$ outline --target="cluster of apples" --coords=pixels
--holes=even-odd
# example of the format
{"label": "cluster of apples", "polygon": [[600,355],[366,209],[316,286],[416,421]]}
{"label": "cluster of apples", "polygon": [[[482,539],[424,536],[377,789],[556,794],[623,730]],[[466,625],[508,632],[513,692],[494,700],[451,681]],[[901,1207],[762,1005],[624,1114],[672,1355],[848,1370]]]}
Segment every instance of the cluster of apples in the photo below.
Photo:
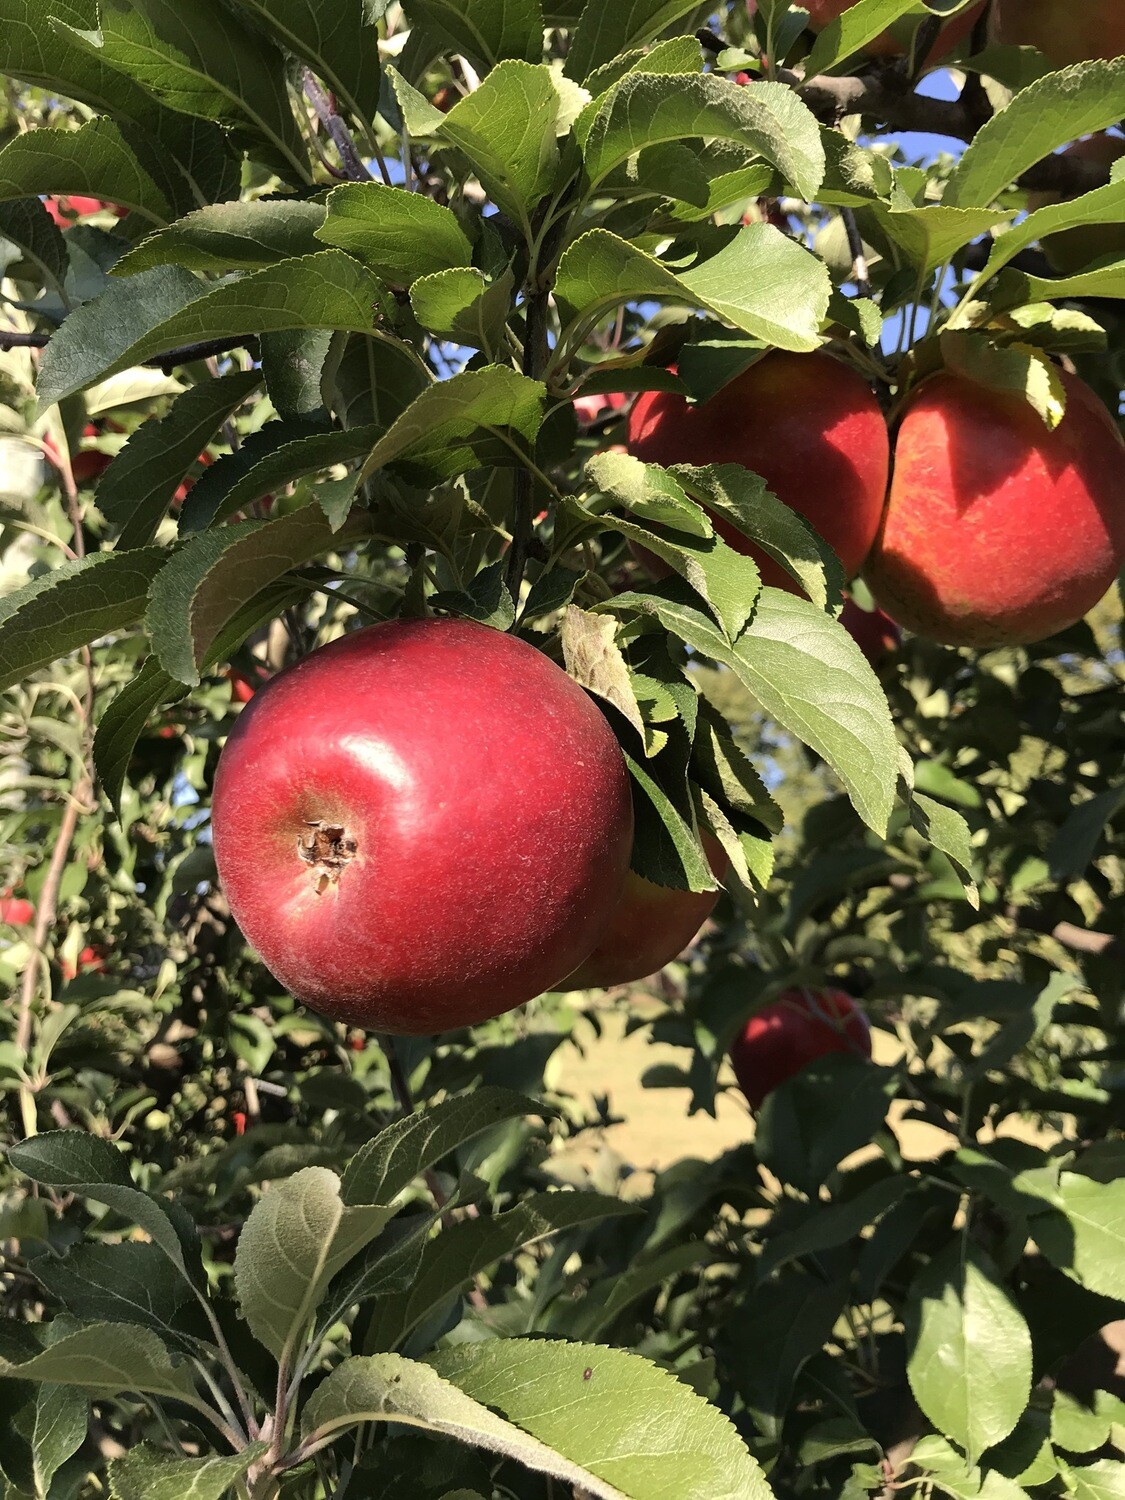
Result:
{"label": "cluster of apples", "polygon": [[[1034,643],[1075,624],[1102,598],[1125,561],[1125,445],[1107,409],[1078,377],[1060,371],[1068,402],[1060,425],[1050,431],[1020,394],[993,390],[947,370],[929,377],[909,395],[898,423],[893,449],[882,410],[864,379],[830,355],[773,352],[760,359],[706,403],[693,407],[677,394],[653,391],[639,397],[628,418],[628,449],[642,460],[662,464],[737,463],[762,476],[776,497],[803,516],[838,555],[849,578],[861,573],[887,615],[914,632],[945,644],[985,647]],[[778,565],[718,517],[716,528],[735,548],[756,557],[765,583],[788,589],[797,587]]]}

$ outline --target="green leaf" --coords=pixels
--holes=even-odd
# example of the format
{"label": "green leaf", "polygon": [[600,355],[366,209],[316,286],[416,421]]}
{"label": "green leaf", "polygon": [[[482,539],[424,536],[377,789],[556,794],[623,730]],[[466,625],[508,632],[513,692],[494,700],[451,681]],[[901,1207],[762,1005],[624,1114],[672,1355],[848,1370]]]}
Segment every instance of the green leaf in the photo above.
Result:
{"label": "green leaf", "polygon": [[98,111],[136,119],[151,112],[152,101],[138,85],[74,43],[65,27],[88,28],[97,24],[97,0],[52,0],[48,15],[65,24],[64,28],[50,25],[41,0],[4,0],[0,40],[0,71],[57,95],[82,100]]}
{"label": "green leaf", "polygon": [[315,232],[324,222],[325,208],[320,204],[293,199],[262,199],[243,202],[225,202],[208,205],[147,236],[113,265],[111,275],[129,277],[161,265],[175,265],[194,272],[220,272],[258,269],[288,259],[314,253],[319,249]]}
{"label": "green leaf", "polygon": [[179,346],[223,338],[253,337],[268,331],[320,327],[368,334],[385,295],[380,283],[342,251],[329,250],[275,264],[209,290],[189,274],[166,265],[121,282],[70,315],[45,352],[40,368],[39,397],[44,407],[113,374]]}
{"label": "green leaf", "polygon": [[1121,1292],[1121,1268],[1125,1261],[1125,1177],[1105,1184],[1075,1173],[1063,1172],[1057,1188],[1046,1188],[1043,1194],[1052,1210],[1035,1216],[1030,1223],[1030,1233],[1043,1253],[1052,1263],[1073,1276],[1092,1291],[1118,1298]]}
{"label": "green leaf", "polygon": [[[134,678],[121,689],[102,714],[94,739],[94,762],[104,791],[115,811],[120,813],[121,792],[137,740],[149,719],[159,706],[176,702],[187,694],[186,686],[165,672],[155,657],[149,657]],[[211,647],[204,666],[210,666],[228,656],[252,631],[275,617],[307,592],[307,586],[283,580],[258,594],[236,613]]]}
{"label": "green leaf", "polygon": [[71,1314],[85,1322],[125,1323],[147,1327],[167,1339],[179,1338],[171,1323],[179,1308],[191,1300],[190,1288],[157,1245],[139,1242],[124,1242],[116,1244],[79,1243],[64,1256],[49,1254],[37,1257],[31,1264],[35,1275]]}
{"label": "green leaf", "polygon": [[1059,881],[1080,879],[1094,858],[1108,826],[1125,807],[1125,783],[1119,783],[1092,797],[1075,808],[1056,833],[1048,850],[1051,879]]}
{"label": "green leaf", "polygon": [[407,479],[421,484],[458,476],[470,468],[517,465],[533,445],[543,420],[546,388],[506,366],[492,365],[462,373],[424,389],[373,448],[362,472],[363,479],[387,465],[395,465]]}
{"label": "green leaf", "polygon": [[696,8],[689,0],[627,0],[621,5],[585,4],[579,23],[572,36],[565,67],[568,76],[585,83],[596,68],[610,64],[621,55],[651,42],[675,22]]}
{"label": "green leaf", "polygon": [[619,305],[644,298],[703,309],[770,345],[805,353],[819,347],[819,327],[826,313],[831,289],[826,265],[771,225],[760,223],[743,227],[721,252],[685,274],[675,274],[650,255],[608,231],[596,228],[579,237],[563,255],[558,272],[557,295],[585,322],[593,323]]}
{"label": "green leaf", "polygon": [[76,130],[50,129],[33,130],[17,136],[0,151],[0,199],[15,199],[48,194],[92,195],[129,208],[158,224],[164,224],[173,214],[164,195],[143,168],[114,121],[105,117],[91,121]]}
{"label": "green leaf", "polygon": [[784,822],[782,813],[756,770],[728,732],[712,719],[713,711],[706,707],[700,715],[692,750],[692,771],[700,786],[722,805],[761,824],[771,833],[780,833]]}
{"label": "green leaf", "polygon": [[1059,1386],[1055,1389],[1050,1421],[1051,1438],[1055,1444],[1071,1453],[1091,1453],[1112,1441],[1114,1427],[1125,1429],[1125,1399],[1109,1391],[1097,1389],[1081,1397]]}
{"label": "green leaf", "polygon": [[1028,246],[1060,231],[1088,224],[1125,223],[1125,181],[1111,183],[1074,198],[1038,209],[997,239],[981,277],[982,281],[994,275],[1016,255]]}
{"label": "green leaf", "polygon": [[192,387],[176,398],[164,418],[151,418],[136,429],[100,481],[97,493],[97,506],[106,519],[122,528],[117,547],[124,550],[149,544],[178,487],[220,426],[261,383],[258,371],[236,373]]}
{"label": "green leaf", "polygon": [[[72,1386],[46,1383],[35,1388],[29,1405],[35,1408],[31,1420],[24,1428],[28,1442],[31,1475],[35,1496],[48,1496],[55,1473],[77,1452],[85,1439],[89,1422],[88,1400]],[[0,1455],[7,1462],[9,1454]]]}
{"label": "green leaf", "polygon": [[629,1307],[654,1292],[670,1280],[696,1268],[711,1257],[711,1249],[705,1240],[691,1240],[671,1246],[663,1252],[633,1261],[620,1275],[600,1278],[576,1307],[566,1302],[555,1308],[552,1323],[560,1325],[565,1335],[591,1341],[599,1339],[607,1342],[614,1326]]}
{"label": "green leaf", "polygon": [[486,1085],[465,1096],[448,1099],[414,1112],[387,1127],[352,1158],[343,1175],[342,1195],[345,1204],[392,1203],[417,1177],[467,1141],[508,1120],[528,1115],[542,1115],[546,1106],[506,1089]]}
{"label": "green leaf", "polygon": [[235,1456],[178,1459],[143,1443],[109,1465],[109,1476],[114,1500],[220,1500],[266,1450],[267,1443],[251,1443]]}
{"label": "green leaf", "polygon": [[975,1464],[983,1451],[1008,1436],[1026,1407],[1031,1389],[1031,1341],[1026,1322],[980,1249],[961,1237],[930,1261],[911,1287],[909,1316],[910,1348],[907,1371],[911,1389],[922,1411],[937,1428],[967,1452],[970,1463]]}
{"label": "green leaf", "polygon": [[693,137],[732,142],[752,149],[779,169],[800,195],[810,201],[815,198],[824,176],[825,154],[819,128],[811,112],[789,87],[772,82],[742,86],[713,75],[658,75],[639,73],[628,75],[602,100],[588,124],[583,146],[586,171],[592,191],[608,174],[642,148],[664,141],[679,141]]}
{"label": "green leaf", "polygon": [[455,49],[486,69],[505,59],[517,59],[532,63],[540,62],[543,54],[544,22],[541,0],[409,0],[407,7],[409,14],[446,37]]}
{"label": "green leaf", "polygon": [[810,79],[831,69],[861,51],[893,22],[908,14],[918,14],[919,8],[915,0],[858,0],[825,26],[820,32],[804,65],[804,76]]}
{"label": "green leaf", "polygon": [[839,559],[802,516],[776,498],[759,476],[736,465],[724,464],[698,468],[679,464],[671,470],[687,492],[710,510],[735,526],[790,574],[816,605],[823,609],[837,606],[845,580]]}
{"label": "green leaf", "polygon": [[320,507],[307,505],[275,520],[242,522],[192,537],[157,575],[150,592],[145,626],[163,669],[179,681],[195,686],[213,644],[237,612],[268,586],[292,569],[338,547],[339,543],[367,528],[368,521],[359,513],[335,533]]}
{"label": "green leaf", "polygon": [[633,1354],[592,1345],[523,1340],[494,1340],[436,1356],[433,1369],[389,1355],[347,1360],[321,1386],[305,1411],[304,1430],[330,1433],[364,1420],[394,1420],[397,1415],[508,1457],[585,1490],[597,1500],[649,1500],[654,1495],[681,1500],[768,1500],[768,1487],[728,1420],[675,1377]]}
{"label": "green leaf", "polygon": [[489,359],[496,359],[501,351],[506,324],[512,305],[515,277],[510,267],[497,279],[491,282],[476,268],[454,268],[418,279],[411,287],[411,304],[417,321],[430,332],[484,352]]}
{"label": "green leaf", "polygon": [[626,753],[625,760],[639,796],[634,796],[635,823],[632,868],[645,879],[670,888],[695,892],[714,891],[717,887],[714,875],[694,828],[686,819],[653,775]]}
{"label": "green leaf", "polygon": [[307,154],[288,97],[284,55],[219,0],[193,0],[190,14],[175,0],[104,0],[98,11],[99,31],[59,27],[69,39],[137,82],[173,110],[226,125],[252,147],[265,148],[271,162],[292,181],[309,181]]}
{"label": "green leaf", "polygon": [[197,1283],[202,1275],[199,1263],[199,1245],[194,1222],[178,1202],[161,1197],[154,1197],[134,1186],[125,1156],[110,1143],[76,1130],[61,1130],[41,1134],[8,1149],[8,1158],[14,1167],[37,1182],[100,1202],[142,1229],[189,1282]]}
{"label": "green leaf", "polygon": [[527,230],[532,209],[554,186],[559,161],[556,131],[561,98],[548,67],[509,59],[494,68],[475,91],[460,100],[433,131],[437,139],[457,147],[465,156],[489,197]]}
{"label": "green leaf", "polygon": [[248,11],[283,50],[304,61],[352,115],[369,122],[379,108],[381,74],[379,63],[378,36],[373,24],[386,5],[373,5],[371,0],[335,0],[327,7],[315,0],[240,0],[240,7]]}
{"label": "green leaf", "polygon": [[891,1070],[875,1066],[858,1050],[854,1053],[830,1053],[809,1064],[769,1093],[760,1112],[757,1135],[759,1154],[764,1164],[782,1180],[796,1185],[812,1195],[844,1157],[869,1144],[883,1123],[897,1082]]}
{"label": "green leaf", "polygon": [[306,1329],[333,1276],[384,1228],[394,1211],[388,1206],[347,1206],[341,1195],[340,1178],[324,1167],[309,1167],[273,1184],[255,1206],[240,1236],[234,1263],[235,1284],[241,1311],[256,1338],[279,1359],[294,1346]]}
{"label": "green leaf", "polygon": [[909,808],[912,825],[934,846],[949,858],[964,883],[967,897],[974,909],[979,909],[979,895],[973,875],[973,860],[971,830],[961,814],[922,794],[914,792],[909,797]]}
{"label": "green leaf", "polygon": [[96,553],[86,558],[64,563],[0,598],[0,689],[12,686],[30,674],[109,633],[133,625],[142,615],[149,586],[167,556],[162,548],[144,548],[125,553]]}
{"label": "green leaf", "polygon": [[1103,1459],[1091,1465],[1081,1468],[1072,1468],[1066,1465],[1060,1465],[1060,1471],[1067,1486],[1067,1492],[1072,1500],[1125,1500],[1125,1463],[1111,1459]]}
{"label": "green leaf", "polygon": [[237,451],[220,459],[206,470],[181,506],[179,528],[181,536],[201,531],[250,506],[253,502],[298,480],[339,464],[353,464],[366,457],[382,432],[377,426],[357,427],[346,431],[325,428],[307,419],[295,419],[285,422],[269,422],[247,437]]}
{"label": "green leaf", "polygon": [[370,1354],[396,1348],[424,1319],[440,1314],[476,1276],[519,1248],[558,1232],[637,1210],[621,1201],[591,1192],[555,1191],[534,1194],[507,1211],[494,1216],[464,1219],[447,1227],[426,1245],[417,1274],[407,1291],[385,1296],[376,1303],[364,1344],[364,1352]]}
{"label": "green leaf", "polygon": [[175,1364],[157,1335],[142,1327],[111,1323],[89,1325],[56,1339],[50,1346],[26,1359],[12,1361],[0,1355],[0,1376],[78,1387],[94,1395],[108,1397],[134,1392],[180,1400],[198,1409],[206,1410],[196,1395],[189,1367]]}
{"label": "green leaf", "polygon": [[1063,145],[1117,123],[1125,113],[1125,59],[1089,61],[1040,78],[1015,94],[1008,105],[984,124],[966,150],[952,174],[946,190],[945,204],[962,208],[983,207],[991,203],[1010,182]]}
{"label": "green leaf", "polygon": [[38,267],[46,282],[62,299],[68,264],[67,248],[61,232],[37,197],[0,203],[0,235],[18,248],[31,263]]}
{"label": "green leaf", "polygon": [[874,206],[873,211],[880,226],[906,253],[923,275],[927,275],[965,245],[998,226],[1010,224],[1016,216],[1016,210],[1003,211],[986,208],[959,207],[936,204],[922,207]]}
{"label": "green leaf", "polygon": [[865,1227],[874,1223],[912,1191],[915,1183],[907,1176],[894,1176],[872,1183],[846,1200],[828,1205],[818,1201],[812,1204],[807,1215],[796,1228],[784,1231],[768,1241],[761,1255],[760,1274],[764,1276],[793,1260],[837,1247],[856,1238]]}
{"label": "green leaf", "polygon": [[559,631],[567,673],[584,688],[613,705],[644,739],[645,725],[636,697],[631,674],[616,641],[618,622],[611,617],[595,615],[570,604],[565,610]]}
{"label": "green leaf", "polygon": [[316,239],[345,250],[387,282],[408,288],[416,279],[450,268],[470,266],[473,248],[453,211],[415,192],[372,182],[344,184],[333,189],[327,200],[327,212],[322,225],[316,231]]}
{"label": "green leaf", "polygon": [[658,73],[662,74],[699,73],[703,71],[703,53],[697,38],[693,36],[679,36],[658,42],[650,48],[634,48],[619,54],[590,73],[583,82],[592,99],[598,99],[629,73]]}
{"label": "green leaf", "polygon": [[475,576],[464,590],[444,591],[431,596],[430,602],[433,607],[443,609],[501,630],[510,630],[516,619],[516,605],[506,581],[506,561],[501,559],[485,568]]}
{"label": "green leaf", "polygon": [[1070,276],[1054,279],[1030,275],[1009,266],[1002,272],[992,299],[994,307],[999,309],[1055,300],[1093,298],[1125,299],[1125,258]]}

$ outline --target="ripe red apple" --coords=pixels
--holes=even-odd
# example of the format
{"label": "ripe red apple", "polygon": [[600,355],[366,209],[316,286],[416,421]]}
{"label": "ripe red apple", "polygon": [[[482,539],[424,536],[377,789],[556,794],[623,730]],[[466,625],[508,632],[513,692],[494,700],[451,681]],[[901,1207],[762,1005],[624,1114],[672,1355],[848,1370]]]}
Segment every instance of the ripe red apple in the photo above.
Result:
{"label": "ripe red apple", "polygon": [[[183,502],[197,480],[193,477],[188,477],[179,485],[174,494],[172,502],[173,506]],[[196,462],[206,467],[214,462],[214,457],[205,449],[198,457]],[[272,497],[268,497],[272,501]]]}
{"label": "ripe red apple", "polygon": [[864,573],[875,598],[909,630],[946,644],[984,647],[1036,642],[1073,625],[1102,598],[1125,561],[1125,446],[1108,411],[1081,379],[1060,371],[1068,400],[1064,420],[1051,432],[1021,395],[993,390],[945,371],[924,382],[908,402],[897,436],[894,475],[882,528]]}
{"label": "ripe red apple", "polygon": [[999,0],[997,19],[998,38],[1003,43],[1036,47],[1057,69],[1088,59],[1111,59],[1125,54],[1125,9],[1120,0],[1082,0],[1081,5],[1068,0]]}
{"label": "ripe red apple", "polygon": [[[825,353],[803,355],[777,351],[757,361],[704,404],[692,407],[679,395],[662,392],[644,393],[633,407],[628,424],[628,450],[642,460],[664,465],[737,463],[762,476],[773,494],[803,516],[838,554],[848,578],[857,573],[874,541],[883,507],[889,468],[889,441],[882,411],[865,381],[856,372]],[[785,571],[726,522],[717,519],[717,531],[738,550],[754,556],[766,584],[796,592],[799,587]]]}
{"label": "ripe red apple", "polygon": [[[970,34],[983,7],[983,3],[960,13],[943,26],[930,55],[930,61],[936,60],[945,55]],[[922,18],[912,18],[905,25],[901,22],[883,32],[866,45],[865,51],[878,56],[898,56],[904,53],[912,35]],[[809,14],[809,27],[817,32],[857,4],[857,0],[802,0],[802,6]]]}
{"label": "ripe red apple", "polygon": [[870,1059],[872,1047],[869,1022],[850,995],[837,989],[817,990],[792,988],[783,992],[779,999],[753,1014],[731,1048],[731,1059],[737,1079],[751,1106],[757,1110],[774,1089],[801,1071],[809,1063],[829,1053],[849,1053]]}
{"label": "ripe red apple", "polygon": [[236,920],[276,977],[299,999],[331,1018],[375,1030],[427,1035],[475,1023],[524,1003],[563,980],[591,952],[620,896],[632,845],[631,789],[623,758],[606,720],[578,685],[541,653],[513,636],[464,620],[405,620],[372,626],[335,641],[274,678],[242,711],[219,762],[213,797],[213,844],[222,883]]}
{"label": "ripe red apple", "polygon": [[12,926],[22,926],[31,925],[35,918],[34,906],[25,898],[13,897],[9,891],[0,896],[0,923]]}
{"label": "ripe red apple", "polygon": [[[1117,223],[1091,223],[1047,236],[1043,242],[1043,250],[1050,264],[1059,272],[1067,275],[1079,272],[1098,259],[1109,256],[1117,258],[1125,256],[1125,225]],[[1063,157],[1090,161],[1109,166],[1125,153],[1125,138],[1101,133],[1074,143],[1061,153]],[[1028,198],[1029,212],[1064,200],[1063,195],[1052,193],[1032,193]]]}
{"label": "ripe red apple", "polygon": [[[719,892],[692,893],[660,886],[647,880],[630,870],[608,925],[594,950],[564,983],[566,989],[607,988],[636,981],[661,970],[689,946],[719,900]],[[719,880],[725,875],[728,862],[719,840],[706,831],[701,837],[712,871]]]}
{"label": "ripe red apple", "polygon": [[244,704],[248,702],[262,686],[271,679],[272,673],[264,666],[258,665],[250,677],[233,668],[229,670],[230,691],[231,701]]}
{"label": "ripe red apple", "polygon": [[859,606],[849,595],[845,600],[839,621],[853,638],[870,664],[877,667],[900,646],[902,638],[902,628],[882,609],[867,610]]}

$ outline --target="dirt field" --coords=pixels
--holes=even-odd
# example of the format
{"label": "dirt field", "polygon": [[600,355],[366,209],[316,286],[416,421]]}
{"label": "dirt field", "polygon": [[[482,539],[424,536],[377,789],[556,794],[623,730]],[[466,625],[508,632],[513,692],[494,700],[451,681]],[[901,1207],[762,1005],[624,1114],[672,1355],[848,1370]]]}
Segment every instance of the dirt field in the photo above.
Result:
{"label": "dirt field", "polygon": [[[743,1097],[736,1087],[718,1098],[717,1119],[702,1113],[688,1116],[689,1092],[685,1089],[645,1089],[640,1081],[645,1072],[661,1063],[683,1067],[688,1056],[686,1050],[660,1044],[652,1045],[642,1031],[625,1035],[626,1015],[619,1009],[608,1008],[602,1015],[603,1035],[598,1039],[590,1027],[578,1032],[587,1054],[583,1057],[574,1046],[564,1045],[556,1056],[558,1085],[584,1099],[608,1095],[611,1111],[623,1121],[586,1137],[577,1158],[590,1166],[603,1146],[640,1173],[655,1171],[687,1156],[708,1160],[753,1137],[755,1124]],[[922,1122],[904,1121],[905,1105],[897,1100],[891,1109],[890,1122],[906,1158],[918,1161],[934,1159],[954,1143],[954,1136]],[[874,1060],[887,1066],[900,1060],[904,1052],[897,1038],[887,1032],[874,1031]],[[1057,1138],[1038,1129],[1033,1122],[1006,1121],[1000,1133],[1046,1146]],[[729,1065],[722,1076],[732,1082]]]}

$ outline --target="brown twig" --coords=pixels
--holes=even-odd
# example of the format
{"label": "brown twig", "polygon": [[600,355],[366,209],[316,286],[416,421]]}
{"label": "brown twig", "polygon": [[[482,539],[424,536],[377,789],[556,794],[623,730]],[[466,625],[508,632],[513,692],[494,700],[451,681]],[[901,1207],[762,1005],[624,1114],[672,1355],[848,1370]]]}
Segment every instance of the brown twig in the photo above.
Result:
{"label": "brown twig", "polygon": [[[252,353],[256,351],[258,342],[257,335],[246,335],[241,337],[219,339],[178,347],[142,362],[145,367],[156,368],[166,373],[175,367],[209,358],[241,348],[249,349]],[[0,333],[0,351],[5,352],[17,348],[44,349],[50,344],[52,335],[44,333],[26,333],[3,329]]]}
{"label": "brown twig", "polygon": [[306,68],[302,70],[302,83],[304,91],[319,119],[337,148],[345,176],[351,181],[371,181],[372,176],[363,161],[346,123],[336,111],[330,96],[310,69]]}

